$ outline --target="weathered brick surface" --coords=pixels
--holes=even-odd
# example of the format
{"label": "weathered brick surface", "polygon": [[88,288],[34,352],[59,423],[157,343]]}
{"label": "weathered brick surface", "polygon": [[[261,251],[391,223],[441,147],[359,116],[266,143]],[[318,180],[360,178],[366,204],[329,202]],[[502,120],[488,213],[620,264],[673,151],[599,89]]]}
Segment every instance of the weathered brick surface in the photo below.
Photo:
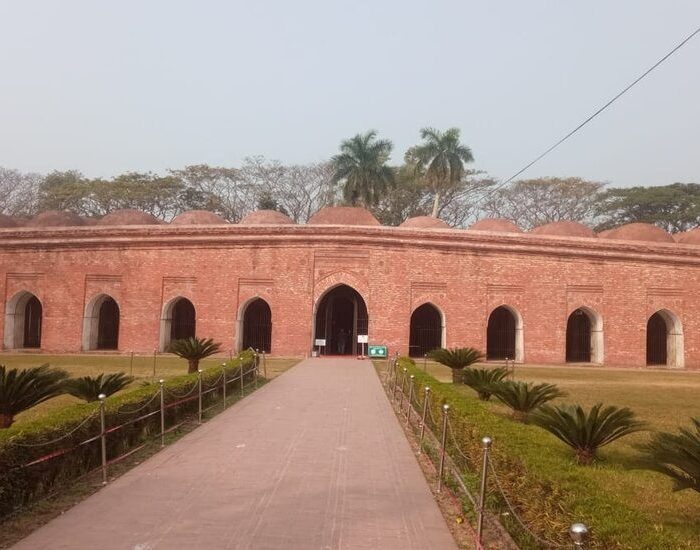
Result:
{"label": "weathered brick surface", "polygon": [[527,362],[563,363],[567,315],[585,305],[603,317],[605,360],[608,365],[644,366],[647,318],[661,308],[675,313],[683,327],[685,368],[700,368],[700,318],[699,312],[700,250],[698,246],[452,230],[429,230],[381,227],[302,226],[231,226],[172,226],[0,229],[0,288],[6,304],[18,291],[30,291],[41,300],[44,310],[42,349],[47,352],[75,352],[81,349],[85,305],[98,293],[110,294],[121,308],[120,351],[148,353],[159,346],[160,320],[164,306],[175,296],[188,297],[196,307],[197,333],[224,343],[225,350],[236,347],[244,305],[258,295],[272,307],[272,348],[274,354],[305,355],[311,350],[314,308],[325,291],[342,282],[353,287],[365,298],[370,318],[370,340],[403,353],[407,352],[411,311],[424,302],[434,303],[443,313],[446,344],[485,347],[487,318],[494,308],[505,303],[518,311],[523,318],[524,358]]}

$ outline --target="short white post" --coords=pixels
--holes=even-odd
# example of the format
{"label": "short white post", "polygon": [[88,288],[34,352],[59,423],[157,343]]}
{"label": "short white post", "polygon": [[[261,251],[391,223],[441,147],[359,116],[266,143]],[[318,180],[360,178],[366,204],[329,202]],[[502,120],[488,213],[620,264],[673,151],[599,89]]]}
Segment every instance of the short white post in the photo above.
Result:
{"label": "short white post", "polygon": [[165,434],[165,410],[164,387],[164,380],[160,378],[159,382],[160,386],[160,417],[161,439],[161,449],[165,446],[164,440]]}
{"label": "short white post", "polygon": [[223,407],[225,410],[226,406],[226,384],[227,386],[226,377],[226,364],[222,362],[222,374],[223,384],[222,388],[223,394]]}
{"label": "short white post", "polygon": [[575,523],[570,526],[569,533],[572,540],[574,544],[574,549],[580,549],[584,548],[585,543],[589,533],[588,529],[586,525],[582,523]]}
{"label": "short white post", "polygon": [[202,424],[202,370],[198,368],[198,424]]}

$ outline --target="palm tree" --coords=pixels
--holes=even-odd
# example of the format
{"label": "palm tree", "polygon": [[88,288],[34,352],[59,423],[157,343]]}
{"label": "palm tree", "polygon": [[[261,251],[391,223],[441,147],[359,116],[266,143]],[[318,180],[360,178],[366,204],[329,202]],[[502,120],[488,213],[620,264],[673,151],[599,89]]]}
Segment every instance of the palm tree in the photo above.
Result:
{"label": "palm tree", "polygon": [[587,465],[595,462],[598,449],[626,435],[643,430],[646,426],[644,422],[636,420],[634,414],[630,409],[613,406],[608,406],[604,408],[602,403],[597,403],[588,412],[579,405],[574,406],[566,405],[554,407],[544,405],[530,416],[533,423],[541,427],[574,449],[576,460],[580,465]]}
{"label": "palm tree", "polygon": [[334,183],[343,183],[343,196],[345,201],[351,205],[355,205],[361,202],[366,206],[376,205],[379,200],[387,191],[394,181],[394,172],[387,164],[393,145],[389,140],[378,140],[376,131],[372,130],[364,134],[359,134],[341,143],[339,154],[332,157]]}
{"label": "palm tree", "polygon": [[425,171],[425,177],[430,188],[434,193],[434,200],[431,216],[437,217],[439,210],[440,199],[442,191],[460,182],[465,172],[465,164],[474,161],[470,148],[460,143],[460,130],[456,128],[450,128],[443,132],[430,127],[421,129],[420,133],[423,143],[409,149],[406,154],[406,162],[415,162],[418,168]]}
{"label": "palm tree", "polygon": [[512,414],[514,419],[522,422],[527,422],[529,414],[537,408],[554,399],[565,395],[565,393],[559,390],[555,385],[544,383],[539,384],[527,383],[520,381],[504,381],[494,388],[494,394],[499,400],[512,409]]}
{"label": "palm tree", "polygon": [[89,376],[81,377],[67,380],[64,384],[66,393],[89,402],[97,401],[99,395],[102,394],[109,396],[119,391],[129,385],[135,379],[121,372],[110,374],[102,373],[95,377]]}
{"label": "palm tree", "polygon": [[503,366],[498,368],[484,369],[466,369],[463,373],[463,383],[470,387],[477,392],[480,400],[488,401],[501,382],[505,379],[508,374],[508,369]]}
{"label": "palm tree", "polygon": [[664,432],[656,434],[650,442],[637,447],[645,452],[644,464],[646,468],[663,473],[674,481],[673,491],[691,489],[700,493],[700,418],[691,418],[694,429],[681,428],[679,434]]}
{"label": "palm tree", "polygon": [[429,352],[428,355],[431,359],[452,369],[452,373],[453,383],[457,384],[463,382],[463,369],[483,359],[483,354],[479,351],[473,348],[454,348],[452,349],[438,348]]}
{"label": "palm tree", "polygon": [[169,351],[188,361],[188,373],[193,373],[198,371],[199,361],[220,351],[220,344],[213,341],[213,339],[205,339],[194,337],[184,339],[176,340],[171,343],[168,350]]}
{"label": "palm tree", "polygon": [[48,363],[44,365],[27,369],[7,369],[4,365],[0,365],[0,428],[7,428],[11,426],[17,414],[47,400],[64,393],[63,382],[68,376],[67,372],[57,369],[50,369]]}

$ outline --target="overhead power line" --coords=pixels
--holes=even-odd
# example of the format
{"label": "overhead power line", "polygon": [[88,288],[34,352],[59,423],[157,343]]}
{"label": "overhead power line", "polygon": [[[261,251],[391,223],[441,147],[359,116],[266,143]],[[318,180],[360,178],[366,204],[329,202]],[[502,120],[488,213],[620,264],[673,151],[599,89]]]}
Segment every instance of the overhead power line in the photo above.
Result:
{"label": "overhead power line", "polygon": [[476,202],[478,203],[500,188],[508,184],[567,140],[600,114],[670,57],[694,37],[700,33],[700,27],[699,27],[679,43],[671,50],[643,73],[587,118],[581,123],[534,159],[503,182],[499,184],[482,195]]}

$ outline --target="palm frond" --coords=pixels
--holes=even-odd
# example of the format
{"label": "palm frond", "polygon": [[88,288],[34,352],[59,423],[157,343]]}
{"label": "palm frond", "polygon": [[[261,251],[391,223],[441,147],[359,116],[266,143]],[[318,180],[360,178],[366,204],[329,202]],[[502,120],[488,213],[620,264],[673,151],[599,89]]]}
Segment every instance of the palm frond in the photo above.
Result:
{"label": "palm frond", "polygon": [[636,446],[645,453],[643,464],[645,468],[659,472],[673,479],[673,491],[691,489],[700,493],[700,418],[691,418],[693,428],[681,428],[678,434],[665,432],[657,433],[650,442]]}
{"label": "palm frond", "polygon": [[219,352],[221,345],[213,341],[213,339],[208,339],[193,337],[183,339],[175,340],[168,346],[168,351],[188,361],[188,372],[191,373],[197,371],[200,360],[215,354]]}
{"label": "palm frond", "polygon": [[477,369],[471,368],[465,369],[462,375],[462,380],[464,384],[470,387],[478,393],[479,399],[486,401],[490,399],[491,395],[495,392],[499,384],[505,379],[508,374],[508,370],[503,366],[498,368],[484,369]]}
{"label": "palm frond", "polygon": [[584,410],[580,405],[564,405],[555,407],[543,405],[530,416],[531,421],[552,434],[566,444],[574,449],[578,464],[589,464],[595,460],[598,449],[626,435],[643,430],[647,427],[643,422],[636,420],[633,412],[628,408],[623,408],[612,406],[603,407],[603,403],[598,403],[588,410]]}
{"label": "palm frond", "polygon": [[528,420],[528,415],[537,408],[554,399],[565,395],[565,393],[558,389],[556,385],[544,383],[537,384],[518,381],[504,381],[494,389],[494,394],[499,400],[512,409],[514,418],[524,422]]}
{"label": "palm frond", "polygon": [[119,391],[129,385],[135,379],[121,372],[109,374],[102,373],[97,376],[87,376],[66,380],[64,383],[65,391],[71,395],[89,402],[97,401],[99,395],[102,394],[109,396]]}
{"label": "palm frond", "polygon": [[16,414],[63,393],[63,381],[68,377],[68,373],[59,369],[51,369],[47,363],[40,366],[27,369],[7,369],[4,365],[0,365],[0,428],[8,428],[13,422]]}

